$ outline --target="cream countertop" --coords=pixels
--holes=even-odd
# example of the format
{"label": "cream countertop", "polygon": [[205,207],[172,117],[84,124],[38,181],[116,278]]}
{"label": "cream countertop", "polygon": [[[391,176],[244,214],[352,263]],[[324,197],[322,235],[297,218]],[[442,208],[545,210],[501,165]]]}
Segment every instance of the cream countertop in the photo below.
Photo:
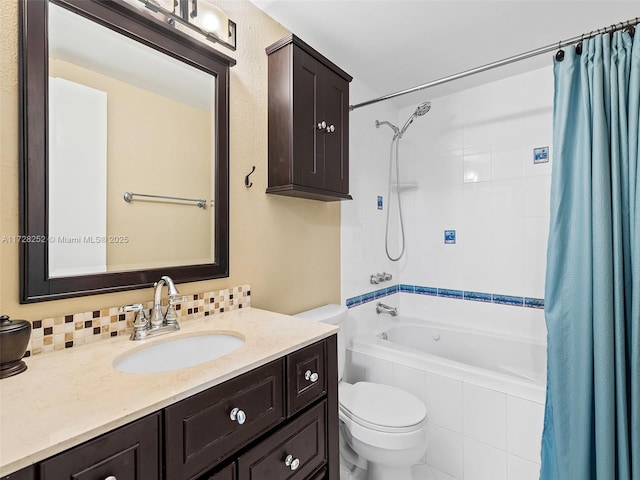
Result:
{"label": "cream countertop", "polygon": [[[337,327],[252,308],[247,308],[182,322],[180,331],[141,341],[130,341],[126,335],[78,347],[24,359],[29,368],[23,373],[0,381],[0,476],[8,474],[70,448],[227,380],[337,332]],[[113,360],[123,354],[142,346],[166,341],[176,337],[206,332],[231,332],[245,339],[244,345],[230,354],[196,366],[169,372],[137,374],[121,372],[112,367]]]}

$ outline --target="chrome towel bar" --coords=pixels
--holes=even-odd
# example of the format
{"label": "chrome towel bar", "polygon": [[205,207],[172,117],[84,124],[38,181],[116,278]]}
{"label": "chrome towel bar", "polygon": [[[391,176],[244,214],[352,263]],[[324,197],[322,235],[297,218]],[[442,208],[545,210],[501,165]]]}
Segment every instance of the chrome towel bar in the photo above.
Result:
{"label": "chrome towel bar", "polygon": [[200,208],[207,209],[207,201],[203,199],[197,199],[167,196],[160,195],[142,194],[129,192],[125,192],[124,196],[124,200],[129,203],[135,200],[134,196],[135,197],[141,197],[153,199],[164,200],[171,200],[188,202],[192,202],[196,204]]}

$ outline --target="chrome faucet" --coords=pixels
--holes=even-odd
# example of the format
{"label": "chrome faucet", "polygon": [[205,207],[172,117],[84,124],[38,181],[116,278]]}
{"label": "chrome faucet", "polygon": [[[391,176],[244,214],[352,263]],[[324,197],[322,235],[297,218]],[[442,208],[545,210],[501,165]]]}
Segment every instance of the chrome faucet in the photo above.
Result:
{"label": "chrome faucet", "polygon": [[392,315],[390,316],[394,317],[398,315],[397,307],[392,307],[387,305],[380,302],[377,302],[376,307],[376,312],[378,315],[382,313],[386,313]]}
{"label": "chrome faucet", "polygon": [[[150,313],[150,319],[147,318],[142,304],[137,304],[125,306],[120,308],[120,312],[136,312],[136,316],[133,323],[134,330],[131,335],[130,340],[139,340],[161,334],[179,330],[180,329],[177,319],[177,314],[175,308],[176,304],[188,299],[180,295],[172,279],[167,276],[163,276],[159,281],[154,284],[154,300],[153,307]],[[167,286],[169,301],[166,311],[163,314],[162,307],[162,290],[165,285]]]}

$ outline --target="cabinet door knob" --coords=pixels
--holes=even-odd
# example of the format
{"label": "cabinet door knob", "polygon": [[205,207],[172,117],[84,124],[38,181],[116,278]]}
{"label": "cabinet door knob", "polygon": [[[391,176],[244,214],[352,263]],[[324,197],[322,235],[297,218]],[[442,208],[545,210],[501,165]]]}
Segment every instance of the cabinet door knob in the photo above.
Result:
{"label": "cabinet door knob", "polygon": [[321,121],[323,122],[319,122],[317,125],[318,130],[325,130],[327,127],[326,121]]}
{"label": "cabinet door knob", "polygon": [[289,467],[292,471],[296,470],[299,466],[300,464],[300,460],[296,458],[295,459],[292,455],[288,455],[285,459],[285,466]]}
{"label": "cabinet door knob", "polygon": [[241,425],[245,423],[246,419],[246,415],[244,411],[236,407],[231,410],[230,415],[230,419],[233,421],[237,421],[237,423]]}
{"label": "cabinet door knob", "polygon": [[318,373],[314,372],[311,372],[311,370],[307,370],[304,375],[306,381],[316,382],[317,381],[319,377]]}
{"label": "cabinet door knob", "polygon": [[111,475],[107,477],[103,480],[116,480],[118,479],[114,476]]}
{"label": "cabinet door knob", "polygon": [[333,133],[335,131],[335,127],[333,124],[326,127],[326,132],[329,133]]}

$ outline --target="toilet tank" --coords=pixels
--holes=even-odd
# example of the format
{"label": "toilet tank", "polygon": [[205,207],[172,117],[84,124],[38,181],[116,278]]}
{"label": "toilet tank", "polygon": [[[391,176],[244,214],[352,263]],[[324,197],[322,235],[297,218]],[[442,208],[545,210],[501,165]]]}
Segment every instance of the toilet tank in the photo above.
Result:
{"label": "toilet tank", "polygon": [[338,374],[338,382],[342,379],[344,371],[346,350],[343,332],[345,331],[348,310],[345,305],[329,304],[310,310],[301,312],[293,316],[306,319],[339,326],[340,330],[337,335]]}

